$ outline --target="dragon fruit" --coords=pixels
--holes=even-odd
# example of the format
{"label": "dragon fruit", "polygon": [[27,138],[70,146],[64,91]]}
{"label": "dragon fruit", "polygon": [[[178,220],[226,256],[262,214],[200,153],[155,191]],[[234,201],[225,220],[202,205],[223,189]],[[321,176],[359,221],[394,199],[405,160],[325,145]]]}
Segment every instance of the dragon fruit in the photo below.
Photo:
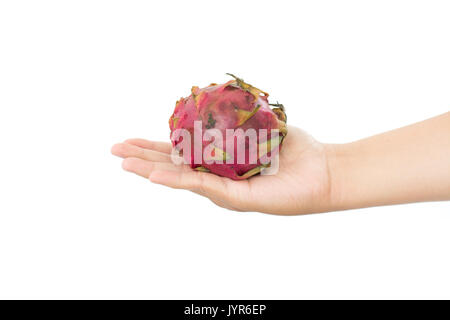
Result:
{"label": "dragon fruit", "polygon": [[195,170],[209,172],[236,180],[246,179],[261,172],[265,168],[270,166],[274,156],[278,154],[284,138],[287,134],[286,116],[283,104],[269,104],[267,93],[250,85],[234,75],[230,74],[234,79],[220,85],[213,83],[204,88],[192,87],[190,96],[177,101],[175,109],[169,120],[169,124],[171,132],[171,141],[175,151]]}

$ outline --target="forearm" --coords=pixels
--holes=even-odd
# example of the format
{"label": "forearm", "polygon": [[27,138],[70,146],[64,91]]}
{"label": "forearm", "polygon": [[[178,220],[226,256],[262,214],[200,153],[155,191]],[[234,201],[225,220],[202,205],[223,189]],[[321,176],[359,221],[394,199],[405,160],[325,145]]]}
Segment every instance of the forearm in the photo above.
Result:
{"label": "forearm", "polygon": [[346,209],[382,205],[424,201],[450,200],[450,112],[440,116],[398,129],[348,144],[340,145],[328,145],[329,165],[331,184],[331,201],[334,209]]}

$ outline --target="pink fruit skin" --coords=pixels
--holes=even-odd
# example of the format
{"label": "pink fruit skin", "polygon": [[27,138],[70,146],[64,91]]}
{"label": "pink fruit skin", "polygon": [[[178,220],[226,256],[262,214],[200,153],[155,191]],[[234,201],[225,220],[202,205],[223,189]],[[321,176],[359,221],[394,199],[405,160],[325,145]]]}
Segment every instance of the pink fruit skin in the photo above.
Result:
{"label": "pink fruit skin", "polygon": [[[285,118],[281,119],[270,107],[267,99],[268,94],[246,84],[240,83],[241,79],[237,78],[220,85],[213,84],[204,88],[193,87],[191,96],[178,100],[175,109],[169,121],[172,145],[175,147],[182,139],[175,139],[173,133],[174,129],[185,129],[189,131],[193,141],[194,131],[194,121],[201,120],[203,133],[208,129],[213,128],[221,131],[223,138],[222,146],[226,146],[226,129],[240,129],[246,130],[253,127],[258,133],[258,129],[268,129],[268,139],[270,139],[270,129],[279,129],[281,141],[286,134]],[[208,164],[204,161],[200,164],[194,164],[192,151],[191,157],[187,160],[193,168],[203,167],[206,171],[235,180],[241,180],[249,177],[246,173],[253,169],[261,166],[260,158],[256,163],[249,163],[247,155],[245,164],[238,164],[236,160],[232,163],[216,163]],[[249,113],[259,106],[255,114],[248,118]],[[204,149],[212,141],[203,141]],[[236,143],[233,159],[237,159]],[[245,118],[240,110],[248,111]],[[264,142],[258,136],[258,144]],[[249,86],[243,88],[242,84]],[[248,148],[248,141],[246,147]]]}

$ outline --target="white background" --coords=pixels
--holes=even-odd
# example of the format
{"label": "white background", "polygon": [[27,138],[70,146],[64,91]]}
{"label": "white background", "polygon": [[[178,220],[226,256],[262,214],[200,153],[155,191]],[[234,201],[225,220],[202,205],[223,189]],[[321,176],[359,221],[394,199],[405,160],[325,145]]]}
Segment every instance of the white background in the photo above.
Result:
{"label": "white background", "polygon": [[450,109],[450,7],[448,1],[29,1],[1,1],[0,14],[0,298],[450,298],[450,203],[427,203],[375,208],[306,216],[286,217],[227,211],[190,192],[168,189],[121,170],[119,159],[110,155],[111,144],[133,137],[168,141],[168,119],[178,98],[189,94],[191,86],[228,81],[225,72],[232,72],[264,90],[287,107],[289,124],[304,128],[322,142],[347,142],[444,113]]}

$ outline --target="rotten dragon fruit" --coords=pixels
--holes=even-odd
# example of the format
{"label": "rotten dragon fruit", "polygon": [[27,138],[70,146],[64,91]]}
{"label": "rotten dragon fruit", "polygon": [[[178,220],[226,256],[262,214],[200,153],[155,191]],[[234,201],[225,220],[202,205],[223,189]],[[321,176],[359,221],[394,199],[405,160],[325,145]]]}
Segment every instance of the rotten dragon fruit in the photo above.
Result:
{"label": "rotten dragon fruit", "polygon": [[180,154],[186,163],[196,170],[209,172],[236,180],[246,179],[261,172],[265,168],[270,166],[274,156],[278,154],[283,140],[287,133],[285,108],[280,104],[268,104],[268,93],[254,87],[229,73],[234,79],[220,85],[214,83],[205,88],[193,87],[190,96],[177,101],[174,112],[169,121],[171,133],[171,141],[175,151]]}

